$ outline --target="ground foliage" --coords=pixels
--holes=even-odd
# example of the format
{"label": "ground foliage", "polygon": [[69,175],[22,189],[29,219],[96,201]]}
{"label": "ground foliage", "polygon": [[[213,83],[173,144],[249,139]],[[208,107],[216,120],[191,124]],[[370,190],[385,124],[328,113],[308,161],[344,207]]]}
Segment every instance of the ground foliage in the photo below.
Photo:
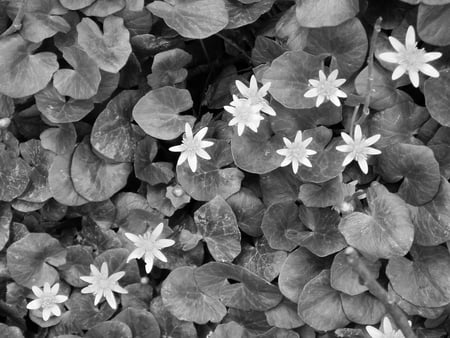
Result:
{"label": "ground foliage", "polygon": [[[420,337],[443,337],[450,333],[450,184],[450,0],[296,0],[4,0],[0,2],[0,158],[0,251],[1,331],[4,337],[218,337],[334,337],[368,337],[364,326],[378,324],[387,311],[381,302],[369,293],[347,261],[343,250],[350,244],[363,255],[363,262],[408,316]],[[414,88],[405,76],[391,80],[393,65],[380,60],[379,54],[389,50],[388,35],[403,41],[409,24],[415,27],[421,47],[444,54],[432,64],[441,72],[438,78],[420,77],[420,88]],[[223,109],[237,92],[236,79],[247,83],[253,73],[261,84],[271,82],[269,103],[278,115],[264,117],[257,134],[247,128],[241,136],[228,125],[230,116]],[[370,171],[365,176],[355,164],[341,166],[345,155],[336,151],[341,131],[349,132],[356,122],[352,118],[358,104],[370,113],[360,121],[364,135],[382,135],[376,146],[383,154],[369,159]],[[163,222],[165,236],[176,241],[176,246],[163,250],[169,262],[154,261],[156,265],[148,276],[141,261],[125,261],[133,246],[123,233],[141,234]],[[114,311],[105,301],[94,307],[93,297],[79,292],[87,284],[78,278],[89,274],[89,264],[99,266],[106,261],[110,272],[126,271],[119,283],[129,292],[116,297],[119,307]],[[312,99],[304,97],[310,78],[316,78],[319,69],[338,69],[348,97],[339,108],[328,102],[316,108]],[[177,166],[177,155],[167,148],[179,144],[187,122],[197,131],[208,126],[207,139],[215,143],[208,150],[212,160],[200,160],[194,173],[186,162]],[[61,306],[62,314],[47,321],[25,308],[33,286],[43,287],[44,283],[61,283],[60,293],[70,298]],[[280,168],[282,137],[293,139],[299,129],[313,139],[312,169],[302,165],[296,175],[289,167]],[[377,40],[369,44],[376,18],[383,17]],[[369,48],[376,57],[371,64]]]}

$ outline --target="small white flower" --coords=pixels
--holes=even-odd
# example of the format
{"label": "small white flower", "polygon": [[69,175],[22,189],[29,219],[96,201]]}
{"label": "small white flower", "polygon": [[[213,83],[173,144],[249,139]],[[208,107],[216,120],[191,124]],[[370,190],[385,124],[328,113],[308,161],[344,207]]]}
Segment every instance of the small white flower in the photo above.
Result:
{"label": "small white flower", "polygon": [[[384,317],[381,326],[380,324],[380,329],[376,329],[375,327],[371,326],[366,326],[366,329],[369,334],[372,338],[404,338],[404,336],[401,330],[394,330],[390,321],[388,317]],[[407,322],[411,325],[411,321]]]}
{"label": "small white flower", "polygon": [[148,231],[142,235],[137,235],[130,233],[125,233],[125,236],[131,241],[132,241],[137,248],[128,256],[127,262],[133,259],[138,259],[143,257],[146,264],[145,268],[147,273],[150,273],[153,267],[155,257],[156,258],[164,262],[167,262],[167,258],[161,251],[161,249],[169,247],[175,244],[175,241],[170,239],[159,239],[163,230],[163,223],[161,223],[152,231]]}
{"label": "small white flower", "polygon": [[191,126],[187,122],[185,125],[185,133],[183,137],[182,144],[177,146],[173,146],[169,148],[170,151],[175,152],[181,152],[178,160],[177,165],[180,165],[186,161],[186,158],[193,173],[197,168],[197,156],[207,160],[211,159],[210,155],[203,149],[213,145],[214,143],[210,141],[204,141],[202,140],[205,136],[209,128],[206,127],[197,132],[194,137]]}
{"label": "small white flower", "polygon": [[319,80],[311,79],[310,78],[309,83],[313,88],[304,93],[304,97],[310,98],[317,97],[316,102],[316,107],[318,107],[325,101],[330,100],[334,105],[339,106],[341,105],[339,97],[346,98],[347,94],[338,88],[347,81],[344,79],[337,79],[338,74],[338,70],[336,69],[329,74],[328,79],[322,70],[319,70]]}
{"label": "small white flower", "polygon": [[365,139],[362,135],[361,127],[359,125],[355,125],[354,138],[353,140],[351,136],[344,132],[341,133],[341,136],[346,144],[347,145],[341,145],[336,147],[337,150],[341,152],[347,152],[349,153],[345,158],[342,165],[345,166],[351,162],[356,159],[363,173],[366,174],[368,173],[368,168],[367,159],[369,155],[377,155],[381,154],[381,150],[369,147],[376,143],[380,138],[379,134],[372,136],[367,139]]}
{"label": "small white flower", "polygon": [[288,139],[284,137],[283,140],[287,148],[276,150],[279,155],[285,156],[285,158],[280,165],[283,167],[288,165],[292,163],[293,172],[296,174],[298,170],[299,164],[302,164],[309,167],[313,167],[307,156],[316,154],[316,151],[306,148],[312,142],[312,137],[302,141],[302,132],[298,131],[296,135],[295,139],[293,143]]}
{"label": "small white flower", "polygon": [[61,312],[60,307],[57,305],[64,302],[69,298],[64,295],[58,295],[59,287],[60,287],[59,283],[54,284],[50,289],[50,285],[47,281],[44,285],[42,290],[36,286],[32,286],[32,290],[37,299],[32,301],[27,304],[27,309],[34,310],[42,309],[42,317],[44,321],[47,321],[52,315],[56,316],[60,316]]}
{"label": "small white flower", "polygon": [[425,49],[418,49],[413,26],[409,26],[405,38],[405,45],[395,38],[391,36],[389,40],[396,52],[388,52],[379,54],[379,58],[387,62],[399,64],[394,70],[392,74],[392,79],[395,80],[401,77],[404,73],[408,73],[410,80],[414,87],[419,87],[419,71],[431,77],[439,77],[439,72],[433,67],[427,63],[441,57],[443,53],[435,52],[426,53]]}
{"label": "small white flower", "polygon": [[230,106],[225,106],[224,109],[228,112],[234,116],[230,121],[228,125],[232,126],[237,124],[238,135],[241,136],[246,126],[255,132],[257,132],[260,122],[263,118],[260,113],[261,105],[257,104],[251,104],[250,100],[244,99],[239,99],[237,96],[233,95],[233,100],[230,104]]}
{"label": "small white flower", "polygon": [[256,78],[253,74],[250,80],[250,87],[245,86],[245,84],[238,80],[234,81],[241,95],[248,99],[251,105],[260,105],[260,110],[267,114],[272,116],[276,116],[276,113],[264,97],[266,96],[269,89],[271,85],[271,82],[265,83],[259,90]]}
{"label": "small white flower", "polygon": [[87,293],[91,293],[95,296],[94,305],[98,304],[102,298],[104,296],[111,308],[116,309],[117,305],[113,292],[124,294],[129,292],[118,284],[118,280],[122,278],[125,274],[125,271],[120,271],[108,276],[108,267],[105,261],[104,263],[103,261],[100,271],[92,264],[90,266],[91,272],[91,276],[80,276],[80,279],[92,285],[90,285],[82,289],[81,293],[85,294]]}

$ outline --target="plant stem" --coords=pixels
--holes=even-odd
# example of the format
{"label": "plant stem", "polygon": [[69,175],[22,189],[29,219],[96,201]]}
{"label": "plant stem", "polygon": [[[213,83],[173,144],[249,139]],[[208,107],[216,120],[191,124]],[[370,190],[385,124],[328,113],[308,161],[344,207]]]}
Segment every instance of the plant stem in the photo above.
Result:
{"label": "plant stem", "polygon": [[25,10],[27,2],[27,0],[22,0],[18,8],[18,11],[10,27],[1,34],[0,37],[5,37],[10,35],[18,31],[22,28],[22,21],[25,14]]}
{"label": "plant stem", "polygon": [[356,117],[358,113],[360,106],[360,104],[358,104],[354,109],[351,120],[350,129],[350,135],[353,139],[354,133],[354,129]]}
{"label": "plant stem", "polygon": [[374,57],[375,47],[378,35],[381,30],[382,17],[380,17],[375,21],[373,32],[370,41],[368,60],[368,78],[367,91],[363,108],[362,114],[356,124],[362,124],[368,116],[370,112],[369,108],[370,104],[371,95],[373,90],[373,77]]}
{"label": "plant stem", "polygon": [[253,62],[252,61],[251,57],[247,54],[247,52],[238,45],[235,42],[219,33],[215,34],[234,48],[240,52],[243,56],[251,62]]}
{"label": "plant stem", "polygon": [[347,247],[345,253],[347,257],[347,261],[363,280],[370,293],[383,303],[386,309],[392,317],[397,326],[403,333],[406,338],[418,338],[410,326],[407,318],[401,308],[397,305],[395,301],[379,283],[378,283],[373,275],[361,259],[356,251],[353,247]]}

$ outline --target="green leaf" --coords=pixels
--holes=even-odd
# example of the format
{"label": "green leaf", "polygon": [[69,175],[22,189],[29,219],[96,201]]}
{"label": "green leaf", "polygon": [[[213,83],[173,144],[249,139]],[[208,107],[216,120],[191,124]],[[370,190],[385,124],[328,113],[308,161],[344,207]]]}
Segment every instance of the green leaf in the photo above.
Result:
{"label": "green leaf", "polygon": [[219,195],[195,211],[194,215],[194,219],[199,232],[205,241],[211,254],[216,261],[225,262],[231,262],[238,256],[241,251],[241,244],[240,246],[241,235],[237,223],[236,217],[231,208],[223,198]]}
{"label": "green leaf", "polygon": [[388,182],[397,182],[403,179],[398,192],[399,196],[403,198],[408,203],[417,206],[422,205],[432,200],[439,190],[440,180],[439,164],[434,157],[433,152],[430,148],[422,145],[412,145],[400,143],[394,144],[384,149],[382,154],[378,158],[378,169],[381,173],[382,177]]}
{"label": "green leaf", "polygon": [[99,201],[104,201],[112,196],[126,185],[128,177],[131,172],[132,168],[129,163],[112,164],[105,161],[96,156],[92,151],[87,138],[83,142],[78,145],[74,152],[72,160],[70,172],[74,188],[82,197],[92,202]]}
{"label": "green leaf", "polygon": [[41,45],[27,42],[17,33],[1,39],[0,50],[0,93],[16,98],[23,97],[34,94],[46,87],[51,79],[53,74],[59,67],[56,55],[49,52],[43,52],[36,54],[31,53]]}
{"label": "green leaf", "polygon": [[430,44],[438,46],[445,46],[450,44],[450,37],[448,33],[450,29],[450,23],[448,19],[450,12],[450,4],[445,4],[441,5],[431,4],[433,5],[420,4],[417,16],[417,28],[418,34],[422,40]]}
{"label": "green leaf", "polygon": [[115,16],[107,16],[103,23],[103,34],[100,30],[97,24],[92,20],[88,18],[83,18],[77,26],[78,38],[78,43],[84,50],[97,64],[100,69],[112,73],[117,73],[124,67],[131,53],[131,46],[129,40],[130,36],[129,32],[125,27],[123,23],[123,19]]}
{"label": "green leaf", "polygon": [[331,261],[327,259],[320,258],[313,254],[305,248],[300,247],[290,253],[282,266],[278,280],[279,288],[283,295],[292,302],[298,303],[298,299],[305,285],[323,270],[329,268]]}
{"label": "green leaf", "polygon": [[60,0],[61,5],[70,10],[78,10],[86,7],[90,5],[97,0]]}
{"label": "green leaf", "polygon": [[344,238],[337,228],[340,218],[338,213],[330,209],[308,208],[303,205],[299,206],[299,217],[301,221],[310,231],[301,231],[289,229],[287,231],[287,237],[292,241],[301,246],[305,247],[318,256],[323,257],[330,255],[339,251],[346,247],[347,244]]}
{"label": "green leaf", "polygon": [[148,284],[134,283],[126,286],[125,288],[129,293],[120,295],[122,308],[130,308],[148,310],[150,302],[153,297],[153,288]]}
{"label": "green leaf", "polygon": [[268,324],[279,328],[290,329],[296,328],[304,325],[304,323],[299,316],[297,312],[297,304],[290,302],[289,300],[283,299],[283,301],[273,308],[265,312],[266,317]]}
{"label": "green leaf", "polygon": [[106,17],[117,12],[121,10],[125,7],[125,0],[98,0],[88,7],[81,10],[87,16]]}
{"label": "green leaf", "polygon": [[359,2],[356,0],[302,0],[297,2],[296,15],[299,24],[304,27],[315,28],[327,26],[335,26],[355,16],[359,11]]}
{"label": "green leaf", "polygon": [[13,215],[10,207],[9,204],[5,203],[1,203],[0,206],[0,250],[4,250],[3,249],[9,240],[10,234],[10,227],[12,220]]}
{"label": "green leaf", "polygon": [[263,197],[263,201],[265,205],[269,205],[280,202],[284,200],[289,200],[293,201],[297,200],[298,191],[300,184],[299,180],[297,178],[293,173],[291,168],[279,168],[267,174],[260,175],[260,183]]}
{"label": "green leaf", "polygon": [[1,323],[0,324],[0,329],[5,338],[24,338],[22,331],[17,327],[15,326],[9,326],[5,324]]}
{"label": "green leaf", "polygon": [[176,138],[182,134],[186,123],[193,124],[196,119],[192,116],[178,114],[192,108],[193,102],[189,91],[185,89],[179,89],[172,87],[162,87],[149,92],[139,100],[133,109],[133,118],[142,129],[149,135],[156,138],[164,140],[171,140]]}
{"label": "green leaf", "polygon": [[189,168],[187,161],[177,167],[177,178],[184,191],[193,198],[200,201],[208,201],[219,195],[225,199],[232,195],[240,190],[241,185],[244,175],[238,168],[221,168],[224,166],[229,165],[232,161],[230,146],[226,140],[214,140],[214,145],[208,148],[208,152],[212,159],[208,160],[199,159],[198,163],[198,167],[195,173]]}
{"label": "green leaf", "polygon": [[61,95],[65,96],[69,96],[77,100],[83,100],[91,98],[96,94],[101,80],[100,72],[96,64],[84,51],[77,47],[65,47],[61,49],[64,58],[73,69],[60,69],[55,73],[53,82],[54,86]]}
{"label": "green leaf", "polygon": [[298,313],[301,319],[307,324],[317,330],[324,331],[333,330],[340,327],[344,327],[350,322],[343,311],[342,302],[339,292],[333,289],[330,285],[330,270],[324,270],[305,285],[301,294],[298,300]]}
{"label": "green leaf", "polygon": [[125,324],[130,328],[132,333],[132,337],[136,338],[155,337],[160,337],[160,329],[156,320],[152,313],[144,310],[140,310],[132,308],[127,308],[114,317],[113,321],[117,321],[121,322]]}
{"label": "green leaf", "polygon": [[184,81],[188,75],[188,71],[184,67],[192,61],[192,56],[184,50],[177,48],[161,52],[155,55],[152,66],[152,73],[147,76],[147,80],[152,89],[156,89],[161,87],[174,85]]}
{"label": "green leaf", "polygon": [[195,39],[203,39],[215,34],[225,28],[228,23],[228,14],[223,0],[192,0],[188,1],[178,0],[168,0],[166,1],[154,1],[145,7],[155,15],[162,18],[168,26],[175,30],[183,37]]}
{"label": "green leaf", "polygon": [[302,201],[305,206],[310,207],[317,207],[322,208],[339,204],[344,198],[344,185],[342,181],[342,176],[340,175],[330,180],[320,184],[308,183],[303,184],[300,186],[300,190],[298,198]]}
{"label": "green leaf", "polygon": [[[195,269],[194,276],[200,289],[207,295],[220,299],[223,304],[229,307],[247,311],[251,310],[260,311],[264,311],[274,307],[281,301],[282,296],[278,288],[244,268],[239,266],[226,263],[210,262]],[[230,284],[227,279],[236,281],[239,283]]]}
{"label": "green leaf", "polygon": [[[255,44],[252,50],[252,59],[253,63],[257,65],[264,64],[267,62],[272,62],[276,58],[283,54],[287,50],[277,42],[267,37],[262,35],[258,35],[255,40]],[[278,116],[278,110],[277,113]]]}
{"label": "green leaf", "polygon": [[16,283],[30,288],[33,286],[43,286],[46,281],[51,285],[59,279],[58,272],[54,267],[62,266],[66,261],[66,251],[61,245],[58,240],[45,233],[29,233],[26,236],[10,245],[7,250],[7,265],[8,269]]}
{"label": "green leaf", "polygon": [[[339,71],[339,78],[347,79],[361,67],[365,60],[368,47],[367,35],[363,26],[358,18],[352,18],[342,23],[335,27],[325,27],[314,29],[310,29],[308,33],[308,38],[304,51],[316,55],[325,54],[333,56],[336,60],[336,64]],[[326,14],[331,9],[327,8]]]}
{"label": "green leaf", "polygon": [[361,212],[354,212],[344,217],[339,225],[339,229],[344,236],[348,244],[355,247],[363,254],[371,258],[388,258],[405,255],[409,250],[412,244],[414,236],[414,227],[410,218],[409,211],[404,201],[395,194],[390,193],[384,186],[374,181],[367,191],[367,200],[370,214],[366,214]]}
{"label": "green leaf", "polygon": [[30,169],[26,162],[13,153],[12,151],[0,150],[0,200],[9,202],[21,195],[27,187],[30,180],[29,176],[30,174]]}
{"label": "green leaf", "polygon": [[108,103],[106,107],[98,116],[92,128],[90,139],[93,149],[104,158],[117,162],[131,162],[134,157],[136,145],[136,138],[133,131],[131,122],[132,114],[132,109],[141,96],[139,92],[134,90],[128,90],[121,92],[111,100]]}
{"label": "green leaf", "polygon": [[429,202],[421,206],[417,207],[410,206],[411,216],[412,221],[415,227],[415,242],[420,245],[427,246],[434,246],[444,243],[450,239],[450,183],[445,179],[441,177],[440,187],[438,192],[434,198]]}
{"label": "green leaf", "polygon": [[86,116],[94,107],[92,100],[76,100],[69,98],[66,102],[66,98],[59,93],[53,85],[50,85],[36,94],[35,93],[36,106],[46,119],[53,123],[64,123],[77,122]]}
{"label": "green leaf", "polygon": [[318,74],[324,58],[323,56],[314,56],[302,51],[293,51],[287,52],[274,60],[268,70],[264,72],[263,79],[263,83],[271,82],[270,93],[275,99],[286,107],[291,109],[300,108],[310,108],[315,107],[315,98],[305,98],[303,94],[310,89],[308,82],[309,79],[314,79],[318,78]]}
{"label": "green leaf", "polygon": [[244,3],[232,0],[225,0],[225,6],[228,13],[229,18],[229,22],[226,27],[226,29],[233,29],[241,27],[250,24],[254,22],[262,15],[270,10],[275,1],[276,0],[264,0],[254,1],[251,3]]}
{"label": "green leaf", "polygon": [[217,323],[221,321],[226,314],[226,307],[216,297],[212,297],[203,292],[199,287],[194,274],[195,268],[184,266],[173,270],[162,283],[161,294],[164,305],[170,313],[180,320],[187,321],[192,321],[199,324],[204,324],[209,321]]}
{"label": "green leaf", "polygon": [[408,301],[417,306],[432,307],[444,306],[450,303],[450,286],[448,282],[450,278],[450,255],[447,249],[441,246],[433,247],[426,247],[414,246],[410,252],[412,260],[402,257],[397,257],[390,259],[386,269],[386,273],[395,292]]}
{"label": "green leaf", "polygon": [[431,116],[437,121],[441,124],[445,126],[450,127],[450,118],[448,112],[448,107],[450,104],[450,69],[445,69],[440,72],[440,76],[437,78],[430,78],[425,81],[424,90],[426,105],[428,109]]}
{"label": "green leaf", "polygon": [[441,176],[449,180],[450,176],[450,145],[442,144],[437,144],[433,145],[429,143],[428,142],[428,146],[433,152],[435,157],[438,162],[439,163]]}
{"label": "green leaf", "polygon": [[122,322],[118,321],[108,321],[97,324],[93,327],[85,334],[84,338],[132,338],[133,336],[132,332],[128,325]]}
{"label": "green leaf", "polygon": [[66,282],[75,287],[82,287],[87,284],[78,277],[82,276],[86,276],[90,275],[90,266],[93,262],[92,251],[89,247],[79,245],[67,246],[66,263],[60,267],[61,272],[61,276]]}
{"label": "green leaf", "polygon": [[359,324],[368,325],[373,325],[379,323],[384,315],[386,314],[386,310],[382,302],[369,293],[367,292],[354,296],[343,294],[340,295],[344,312],[347,318],[351,321]]}
{"label": "green leaf", "polygon": [[120,73],[111,73],[100,70],[101,76],[101,81],[98,90],[96,94],[92,99],[95,103],[99,103],[104,101],[110,97],[117,88],[119,83],[120,77]]}
{"label": "green leaf", "polygon": [[74,126],[72,123],[60,124],[57,128],[50,128],[45,130],[40,134],[41,144],[43,148],[51,151],[59,155],[63,155],[67,153],[71,153],[75,147],[76,143],[77,134]]}
{"label": "green leaf", "polygon": [[266,210],[262,221],[261,228],[269,244],[272,249],[290,251],[292,250],[298,245],[289,239],[287,235],[288,231],[302,231],[304,228],[298,217],[298,208],[294,201],[280,201],[282,202],[275,203],[269,206]]}

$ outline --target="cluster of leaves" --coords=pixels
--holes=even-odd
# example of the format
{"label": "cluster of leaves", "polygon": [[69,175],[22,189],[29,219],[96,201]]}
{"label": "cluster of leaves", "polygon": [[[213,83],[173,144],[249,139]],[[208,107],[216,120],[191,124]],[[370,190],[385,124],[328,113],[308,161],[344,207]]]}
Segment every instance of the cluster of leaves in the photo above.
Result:
{"label": "cluster of leaves", "polygon": [[[0,307],[8,319],[0,328],[7,337],[117,337],[289,337],[340,336],[365,337],[364,325],[376,325],[387,312],[383,304],[369,292],[347,261],[343,250],[351,245],[361,253],[368,268],[425,337],[445,336],[449,333],[450,275],[450,111],[450,0],[188,0],[0,0],[0,216]],[[438,78],[421,79],[419,88],[413,88],[406,76],[391,81],[393,66],[377,57],[390,49],[388,35],[403,41],[408,25],[414,25],[426,51],[440,51],[444,56],[432,64],[441,72]],[[236,79],[247,83],[253,72],[261,83],[271,82],[269,103],[278,115],[264,117],[257,134],[247,128],[240,137],[228,124],[230,117],[222,108],[231,101]],[[361,104],[370,115],[360,121],[365,135],[381,134],[377,146],[383,153],[369,161],[372,169],[364,176],[355,164],[343,167],[344,154],[336,150],[341,131],[351,132]],[[163,222],[165,237],[176,240],[176,245],[164,250],[169,262],[154,261],[156,266],[147,277],[142,262],[125,261],[134,247],[123,233],[141,234]],[[106,302],[94,307],[94,296],[79,292],[87,284],[78,278],[89,274],[90,263],[98,267],[106,261],[109,272],[126,271],[119,283],[129,291],[118,298],[119,308],[116,312]],[[197,131],[208,126],[211,161],[200,159],[195,173],[185,163],[175,167],[177,155],[167,149],[179,143],[186,121]],[[348,79],[343,88],[348,95],[341,108],[327,102],[316,108],[314,100],[304,97],[309,82],[326,66]],[[61,283],[60,293],[69,297],[61,314],[46,321],[26,309],[31,287],[45,284]],[[283,148],[282,137],[293,139],[299,129],[312,139],[312,168],[301,166],[297,174],[279,166],[283,159],[275,150]],[[369,39],[376,19],[382,16],[382,30],[371,46],[376,61],[370,62]],[[356,190],[363,190],[368,198],[361,201]]]}

